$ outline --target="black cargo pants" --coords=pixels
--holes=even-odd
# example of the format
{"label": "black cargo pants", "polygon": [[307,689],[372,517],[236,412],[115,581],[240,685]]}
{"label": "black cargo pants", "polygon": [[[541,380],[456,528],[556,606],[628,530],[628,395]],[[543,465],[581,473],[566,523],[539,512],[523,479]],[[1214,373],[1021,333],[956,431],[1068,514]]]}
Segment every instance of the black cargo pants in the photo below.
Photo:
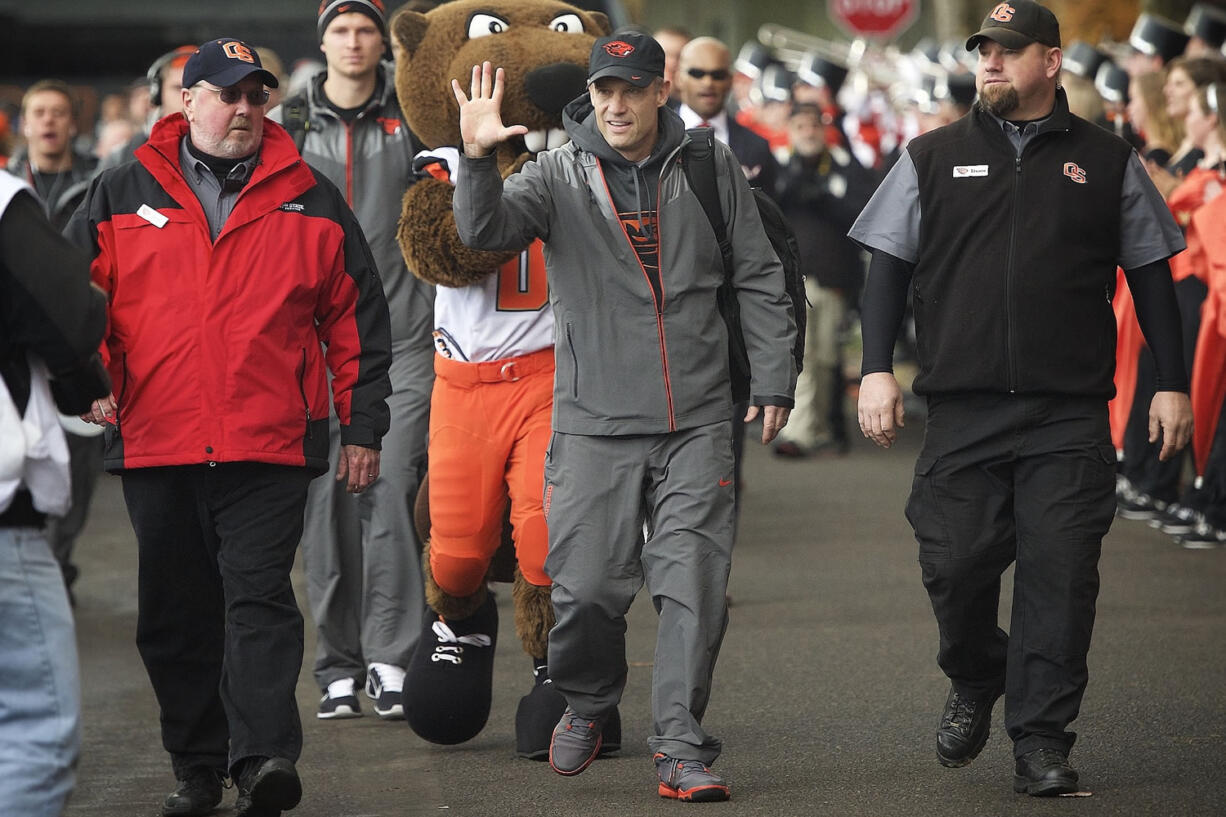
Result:
{"label": "black cargo pants", "polygon": [[[1076,718],[1088,679],[1086,660],[1094,621],[1101,542],[1115,514],[1115,462],[1105,400],[1079,397],[973,394],[930,397],[924,442],[906,511],[918,541],[922,575],[940,628],[939,665],[960,692],[974,696],[1004,687],[1005,723],[1017,756],[1042,746],[1069,750],[1076,736],[1065,727]],[[1010,634],[997,625],[1002,572],[1016,561]]]}

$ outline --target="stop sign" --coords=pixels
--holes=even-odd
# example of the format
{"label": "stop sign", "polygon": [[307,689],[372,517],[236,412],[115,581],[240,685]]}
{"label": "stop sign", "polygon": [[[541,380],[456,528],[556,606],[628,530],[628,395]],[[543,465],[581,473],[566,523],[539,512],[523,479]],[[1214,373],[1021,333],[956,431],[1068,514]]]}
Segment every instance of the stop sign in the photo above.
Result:
{"label": "stop sign", "polygon": [[827,5],[829,15],[836,24],[850,36],[889,39],[899,34],[913,23],[919,12],[919,0],[830,0]]}

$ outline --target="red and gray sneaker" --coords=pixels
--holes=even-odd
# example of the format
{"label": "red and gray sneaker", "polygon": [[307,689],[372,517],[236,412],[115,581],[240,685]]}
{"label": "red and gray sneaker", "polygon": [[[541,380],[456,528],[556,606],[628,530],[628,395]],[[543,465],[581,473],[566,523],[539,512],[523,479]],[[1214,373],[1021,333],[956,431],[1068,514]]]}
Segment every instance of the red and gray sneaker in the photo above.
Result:
{"label": "red and gray sneaker", "polygon": [[727,784],[707,766],[700,761],[674,758],[662,753],[655,753],[654,759],[659,779],[658,792],[661,797],[688,802],[722,802],[730,799],[730,790]]}
{"label": "red and gray sneaker", "polygon": [[585,770],[595,759],[601,750],[603,739],[603,732],[606,716],[587,717],[579,715],[567,707],[553,732],[549,749],[549,762],[554,771],[562,775],[571,776],[576,775]]}

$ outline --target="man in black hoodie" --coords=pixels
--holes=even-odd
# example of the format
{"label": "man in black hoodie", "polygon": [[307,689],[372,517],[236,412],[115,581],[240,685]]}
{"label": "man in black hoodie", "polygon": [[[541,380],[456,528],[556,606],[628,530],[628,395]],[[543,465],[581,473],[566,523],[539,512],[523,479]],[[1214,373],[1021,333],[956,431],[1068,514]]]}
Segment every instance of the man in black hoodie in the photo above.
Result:
{"label": "man in black hoodie", "polygon": [[[864,354],[858,415],[863,435],[888,448],[903,422],[902,396],[891,371],[892,350],[909,289],[913,299],[920,370],[913,389],[927,398],[927,428],[906,513],[917,537],[922,574],[940,627],[939,664],[952,683],[935,743],[940,764],[955,768],[972,762],[987,742],[993,704],[1004,693],[1006,730],[1013,742],[1015,791],[1040,796],[1076,792],[1079,777],[1067,760],[1076,735],[1066,728],[1076,718],[1088,679],[1086,659],[1094,620],[1101,543],[1115,511],[1115,455],[1109,436],[1107,402],[1113,394],[1114,330],[1111,296],[1117,265],[1125,269],[1143,330],[1158,363],[1159,389],[1150,408],[1150,440],[1162,438],[1164,459],[1187,444],[1192,429],[1176,304],[1167,259],[1184,248],[1178,228],[1129,144],[1070,113],[1059,80],[1061,57],[1059,25],[1051,11],[1030,0],[996,4],[966,46],[980,53],[976,75],[979,101],[965,118],[912,140],[849,234],[873,253],[862,309]],[[1001,573],[1015,562],[1011,634],[997,627]]]}
{"label": "man in black hoodie", "polygon": [[[729,787],[709,769],[722,744],[702,728],[714,664],[727,622],[726,595],[733,535],[733,472],[726,328],[716,308],[715,292],[724,277],[721,254],[701,204],[689,188],[681,163],[686,136],[681,120],[668,108],[663,49],[647,35],[624,33],[596,40],[589,65],[588,93],[567,105],[563,118],[572,143],[546,152],[503,181],[492,152],[498,144],[527,130],[501,122],[502,68],[474,67],[469,98],[455,81],[464,149],[453,206],[459,235],[469,246],[487,249],[518,247],[542,237],[556,328],[553,437],[547,456],[544,507],[549,529],[548,572],[557,622],[549,637],[550,678],[569,704],[550,745],[550,765],[561,775],[579,774],[600,752],[603,726],[619,699],[626,680],[624,615],[645,580],[660,617],[652,696],[655,731],[651,739],[661,796],[690,801],[725,801]],[[716,174],[734,252],[733,274],[752,371],[750,421],[762,411],[766,444],[787,421],[796,375],[790,351],[795,333],[781,267],[763,231],[753,196],[732,150],[716,142]]]}

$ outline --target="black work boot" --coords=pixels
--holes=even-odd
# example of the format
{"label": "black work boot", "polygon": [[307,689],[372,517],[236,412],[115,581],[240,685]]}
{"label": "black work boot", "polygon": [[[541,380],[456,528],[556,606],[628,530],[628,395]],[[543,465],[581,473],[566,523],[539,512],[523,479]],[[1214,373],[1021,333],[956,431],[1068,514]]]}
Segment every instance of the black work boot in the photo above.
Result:
{"label": "black work boot", "polygon": [[1016,759],[1015,764],[1014,787],[1015,792],[1028,794],[1034,796],[1054,796],[1071,793],[1078,791],[1079,774],[1070,766],[1065,752],[1055,748],[1040,748],[1026,753]]}
{"label": "black work boot", "polygon": [[196,765],[176,770],[177,788],[165,798],[161,811],[162,817],[199,817],[212,814],[220,803],[222,798],[222,779],[224,774],[221,770],[206,766]]}
{"label": "black work boot", "polygon": [[973,698],[963,694],[951,686],[937,735],[936,747],[939,762],[946,767],[955,768],[965,766],[975,759],[986,744],[989,735],[993,706],[1003,691],[999,688],[979,698]]}
{"label": "black work boot", "polygon": [[301,783],[293,763],[285,758],[248,757],[238,764],[241,770],[237,773],[238,797],[236,804],[236,817],[280,817],[283,810],[293,809],[301,799]]}

